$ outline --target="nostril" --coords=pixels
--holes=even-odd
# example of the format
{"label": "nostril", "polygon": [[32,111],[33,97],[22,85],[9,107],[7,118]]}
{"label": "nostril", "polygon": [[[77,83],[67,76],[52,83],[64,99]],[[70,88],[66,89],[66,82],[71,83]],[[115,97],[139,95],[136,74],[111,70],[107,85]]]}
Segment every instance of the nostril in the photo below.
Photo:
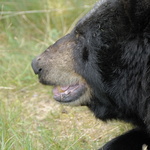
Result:
{"label": "nostril", "polygon": [[38,70],[39,74],[42,70],[42,68],[41,68]]}

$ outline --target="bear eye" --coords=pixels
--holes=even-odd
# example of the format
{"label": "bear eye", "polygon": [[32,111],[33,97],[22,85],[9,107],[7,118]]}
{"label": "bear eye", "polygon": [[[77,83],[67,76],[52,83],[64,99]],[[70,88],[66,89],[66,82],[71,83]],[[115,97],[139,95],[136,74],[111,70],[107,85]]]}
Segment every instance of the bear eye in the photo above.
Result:
{"label": "bear eye", "polygon": [[84,47],[83,50],[82,57],[84,61],[88,61],[89,53],[88,49],[86,48],[88,47]]}
{"label": "bear eye", "polygon": [[78,39],[80,34],[76,29],[75,34],[76,38]]}
{"label": "bear eye", "polygon": [[79,34],[76,34],[76,38],[78,39],[79,38]]}

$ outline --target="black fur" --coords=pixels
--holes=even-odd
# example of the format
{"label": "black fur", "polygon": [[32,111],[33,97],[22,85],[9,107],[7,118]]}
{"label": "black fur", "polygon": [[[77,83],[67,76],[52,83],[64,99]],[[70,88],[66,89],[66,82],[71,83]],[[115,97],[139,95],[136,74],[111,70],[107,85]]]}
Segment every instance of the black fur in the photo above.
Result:
{"label": "black fur", "polygon": [[100,150],[142,150],[142,147],[143,143],[147,144],[148,146],[149,142],[149,138],[148,134],[144,131],[141,130],[137,128],[138,129],[134,129],[114,139],[107,143],[103,148],[99,149]]}
{"label": "black fur", "polygon": [[[113,140],[104,146],[103,150],[141,150],[144,143],[150,146],[150,74],[150,0],[107,0],[105,3],[101,4],[99,8],[95,9],[94,13],[89,14],[79,21],[75,29],[80,35],[82,37],[79,43],[84,44],[86,48],[86,55],[83,51],[83,59],[79,56],[78,49],[74,53],[75,59],[77,63],[75,70],[83,76],[92,88],[94,93],[91,102],[87,105],[94,113],[96,117],[103,120],[119,119],[133,124],[139,128],[135,129]],[[82,47],[83,46],[79,46],[81,51]]]}

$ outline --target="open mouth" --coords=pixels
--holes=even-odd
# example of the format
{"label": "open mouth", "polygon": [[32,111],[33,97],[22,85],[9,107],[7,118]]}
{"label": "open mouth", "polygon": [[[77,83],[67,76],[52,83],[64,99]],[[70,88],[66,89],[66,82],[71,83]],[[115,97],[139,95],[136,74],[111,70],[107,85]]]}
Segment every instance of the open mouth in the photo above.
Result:
{"label": "open mouth", "polygon": [[58,86],[54,87],[53,91],[54,97],[55,100],[62,103],[69,103],[75,101],[81,97],[84,93],[86,91],[86,87],[85,84],[74,84],[76,85],[62,86]]}

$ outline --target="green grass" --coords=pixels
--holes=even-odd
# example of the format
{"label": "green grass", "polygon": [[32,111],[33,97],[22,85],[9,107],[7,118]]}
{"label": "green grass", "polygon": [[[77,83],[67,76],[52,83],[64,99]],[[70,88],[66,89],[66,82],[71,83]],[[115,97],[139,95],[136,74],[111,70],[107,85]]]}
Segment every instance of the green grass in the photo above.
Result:
{"label": "green grass", "polygon": [[51,44],[59,38],[69,32],[80,17],[84,15],[92,6],[96,0],[88,1],[90,0],[73,0],[69,1],[63,0],[13,0],[0,0],[0,42],[1,40],[0,49],[0,150],[78,150],[76,149],[85,150],[94,150],[99,147],[112,138],[130,128],[128,125],[116,122],[113,122],[106,124],[95,119],[91,113],[84,107],[80,107],[74,108],[62,106],[53,100],[52,101],[51,87],[47,87],[39,84],[37,78],[34,74],[31,68],[31,62],[34,57],[39,54]]}

